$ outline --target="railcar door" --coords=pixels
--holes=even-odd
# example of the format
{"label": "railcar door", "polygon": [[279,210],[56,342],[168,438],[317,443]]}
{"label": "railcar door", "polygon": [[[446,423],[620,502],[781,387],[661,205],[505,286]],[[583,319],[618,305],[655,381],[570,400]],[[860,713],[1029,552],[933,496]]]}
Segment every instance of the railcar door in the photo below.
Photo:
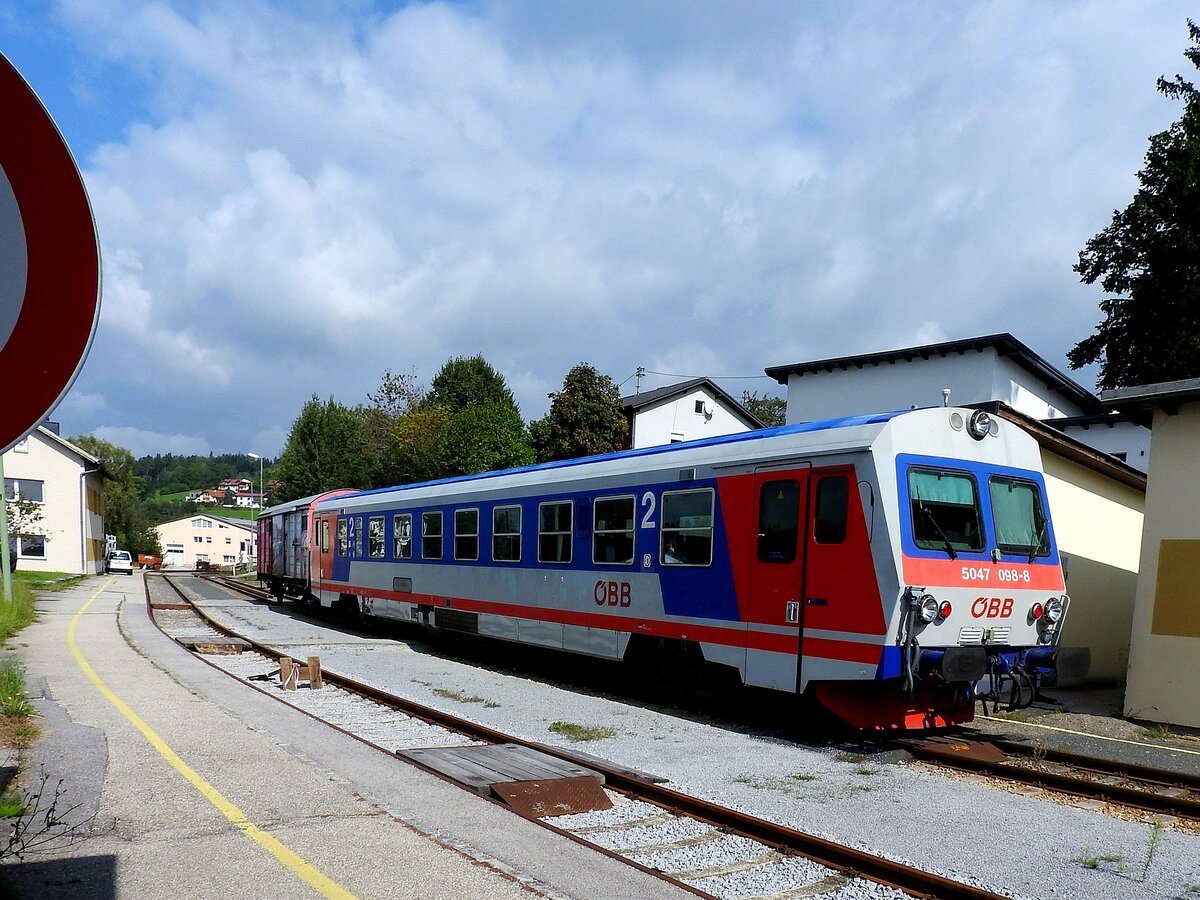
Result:
{"label": "railcar door", "polygon": [[[794,467],[755,472],[751,527],[757,529],[749,566],[750,607],[747,622],[770,626],[773,634],[789,636],[785,643],[789,652],[749,652],[747,660],[747,682],[786,691],[796,690],[800,631],[803,626],[804,535],[807,513],[810,473],[807,463]],[[770,631],[764,637],[771,640]]]}

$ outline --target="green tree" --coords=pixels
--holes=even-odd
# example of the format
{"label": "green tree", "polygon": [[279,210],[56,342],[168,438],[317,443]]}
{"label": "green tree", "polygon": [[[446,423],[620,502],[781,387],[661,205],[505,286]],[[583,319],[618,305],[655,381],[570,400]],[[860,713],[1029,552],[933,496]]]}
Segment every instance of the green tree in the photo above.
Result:
{"label": "green tree", "polygon": [[155,528],[143,509],[143,481],[135,473],[135,461],[131,451],[90,435],[71,437],[70,442],[99,459],[110,478],[102,479],[100,490],[103,504],[105,533],[115,535],[119,548],[128,550],[135,558],[139,554],[161,555],[161,548]]}
{"label": "green tree", "polygon": [[448,476],[451,468],[447,455],[448,449],[445,436],[455,417],[448,409],[438,406],[430,406],[412,410],[398,420],[392,430],[388,454],[388,460],[391,470],[395,473],[397,485],[432,480]]}
{"label": "green tree", "polygon": [[561,391],[550,393],[551,405],[546,416],[529,424],[530,438],[538,461],[545,462],[616,451],[624,447],[628,434],[628,423],[620,402],[619,389],[611,377],[601,374],[591,365],[581,363],[572,368],[565,377]]}
{"label": "green tree", "polygon": [[448,475],[464,475],[517,467],[532,464],[535,458],[522,418],[513,405],[504,401],[472,405],[456,414],[444,434],[444,456],[448,464]]}
{"label": "green tree", "polygon": [[424,398],[424,405],[442,406],[457,413],[472,405],[481,405],[493,403],[504,403],[517,410],[517,404],[502,375],[480,355],[470,357],[456,357],[447,361],[432,381],[428,396]]}
{"label": "green tree", "polygon": [[275,471],[276,477],[284,483],[273,502],[280,503],[338,488],[363,488],[369,484],[369,468],[361,418],[357,411],[340,404],[331,397],[323,404],[315,394],[304,406],[292,425],[287,442]]}
{"label": "green tree", "polygon": [[[1067,355],[1072,369],[1100,362],[1099,388],[1109,388],[1200,376],[1200,91],[1177,74],[1172,81],[1159,77],[1156,88],[1168,98],[1184,101],[1183,116],[1167,130],[1151,137],[1143,168],[1137,175],[1141,187],[1126,210],[1115,212],[1110,225],[1087,242],[1074,269],[1088,285],[1099,280],[1108,297],[1099,305],[1105,316],[1094,334],[1079,342]],[[1200,27],[1188,19],[1189,36],[1193,46],[1184,51],[1188,60],[1200,70]]]}
{"label": "green tree", "polygon": [[785,424],[786,402],[783,398],[767,395],[759,396],[757,392],[744,391],[741,400],[741,405],[768,427],[773,427]]}
{"label": "green tree", "polygon": [[401,474],[396,465],[397,456],[392,452],[392,433],[398,422],[410,411],[420,406],[427,391],[418,383],[415,373],[394,373],[388,369],[383,372],[379,388],[366,396],[370,405],[358,407],[369,464],[368,482],[371,487],[383,487],[402,482]]}

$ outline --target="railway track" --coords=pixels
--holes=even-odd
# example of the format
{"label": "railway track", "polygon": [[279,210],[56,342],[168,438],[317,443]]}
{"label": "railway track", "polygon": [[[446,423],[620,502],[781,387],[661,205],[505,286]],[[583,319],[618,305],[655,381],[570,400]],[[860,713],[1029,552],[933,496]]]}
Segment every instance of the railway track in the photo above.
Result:
{"label": "railway track", "polygon": [[[438,747],[452,743],[517,745],[552,756],[565,763],[601,773],[606,791],[621,801],[611,810],[539,819],[544,826],[704,897],[756,896],[773,900],[814,896],[888,897],[891,889],[906,896],[997,900],[998,894],[675,791],[643,775],[593,757],[518,738],[323,669],[325,683],[355,698],[350,718],[357,728],[342,725],[328,712],[339,704],[324,696],[307,713],[390,754],[401,752],[378,735],[385,719],[408,733],[423,732],[416,740]],[[186,632],[194,643],[198,627],[247,642],[261,661],[233,656],[209,657],[208,661],[253,684],[263,682],[263,670],[281,662],[286,653],[233,632],[211,619],[168,576],[162,577],[179,602],[151,605],[177,607],[186,603],[191,611],[163,610],[161,616],[195,615],[201,625],[158,621],[167,634]],[[300,691],[286,699],[292,706],[319,696],[317,692]],[[267,596],[248,585],[227,585],[260,601]],[[366,715],[364,702],[380,711],[375,720]],[[151,602],[151,580],[147,578],[147,601]]]}
{"label": "railway track", "polygon": [[923,762],[1124,807],[1152,814],[1170,815],[1200,826],[1200,776],[1102,759],[1010,740],[991,738],[984,741],[952,737],[938,737],[929,739],[899,740],[897,744]]}

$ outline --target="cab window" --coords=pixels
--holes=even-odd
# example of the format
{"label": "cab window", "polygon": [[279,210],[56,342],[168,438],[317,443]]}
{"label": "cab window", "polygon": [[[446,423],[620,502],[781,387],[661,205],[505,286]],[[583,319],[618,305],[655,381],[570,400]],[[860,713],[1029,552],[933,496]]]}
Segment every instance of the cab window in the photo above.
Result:
{"label": "cab window", "polygon": [[913,538],[919,548],[931,550],[946,550],[952,557],[956,551],[979,551],[984,549],[985,538],[977,486],[974,478],[967,473],[934,468],[912,467],[908,474],[909,496]]}
{"label": "cab window", "polygon": [[1002,476],[994,476],[989,479],[989,491],[996,532],[997,547],[1003,552],[1026,554],[1030,556],[1047,556],[1049,552],[1049,541],[1047,533],[1047,522],[1038,485],[1030,481]]}

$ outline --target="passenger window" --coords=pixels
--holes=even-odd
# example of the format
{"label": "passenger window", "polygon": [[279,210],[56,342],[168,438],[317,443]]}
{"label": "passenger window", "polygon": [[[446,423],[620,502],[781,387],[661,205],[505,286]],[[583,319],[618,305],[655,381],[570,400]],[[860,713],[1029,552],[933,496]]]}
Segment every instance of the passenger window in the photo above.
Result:
{"label": "passenger window", "polygon": [[698,566],[708,566],[712,563],[714,492],[710,489],[666,492],[662,495],[660,562],[665,565]]}
{"label": "passenger window", "polygon": [[359,517],[354,520],[354,544],[355,548],[354,552],[356,558],[362,558],[363,554],[363,519]]}
{"label": "passenger window", "polygon": [[477,509],[455,510],[454,555],[455,560],[477,560],[479,545],[479,514]]}
{"label": "passenger window", "polygon": [[632,564],[634,556],[635,497],[596,498],[593,507],[594,522],[593,535],[593,562],[603,564]]}
{"label": "passenger window", "polygon": [[910,510],[914,541],[919,548],[934,550],[959,550],[978,551],[984,548],[984,539],[978,494],[974,478],[965,473],[914,467],[908,471]]}
{"label": "passenger window", "polygon": [[337,526],[337,537],[338,547],[337,551],[339,556],[344,557],[348,555],[349,548],[348,531],[348,519],[339,519]]}
{"label": "passenger window", "polygon": [[814,537],[815,542],[821,544],[839,544],[846,541],[849,493],[849,480],[844,476],[830,476],[822,478],[818,481],[815,500]]}
{"label": "passenger window", "polygon": [[368,553],[371,558],[383,558],[385,554],[385,520],[383,516],[372,516],[368,522]]}
{"label": "passenger window", "polygon": [[799,482],[790,479],[765,482],[760,491],[757,558],[760,562],[781,563],[793,562],[796,558],[799,520]]}
{"label": "passenger window", "polygon": [[393,517],[393,557],[401,560],[408,560],[412,558],[412,514],[398,514]]}
{"label": "passenger window", "polygon": [[573,505],[571,501],[553,501],[539,504],[539,527],[538,562],[568,563],[572,562],[572,523]]}
{"label": "passenger window", "polygon": [[328,520],[322,520],[321,525],[321,548],[322,552],[327,553],[330,548],[330,532]]}
{"label": "passenger window", "polygon": [[521,557],[520,547],[521,527],[521,506],[514,505],[493,508],[492,556],[494,561],[519,562]]}
{"label": "passenger window", "polygon": [[442,560],[443,550],[443,523],[442,511],[422,513],[422,559]]}

